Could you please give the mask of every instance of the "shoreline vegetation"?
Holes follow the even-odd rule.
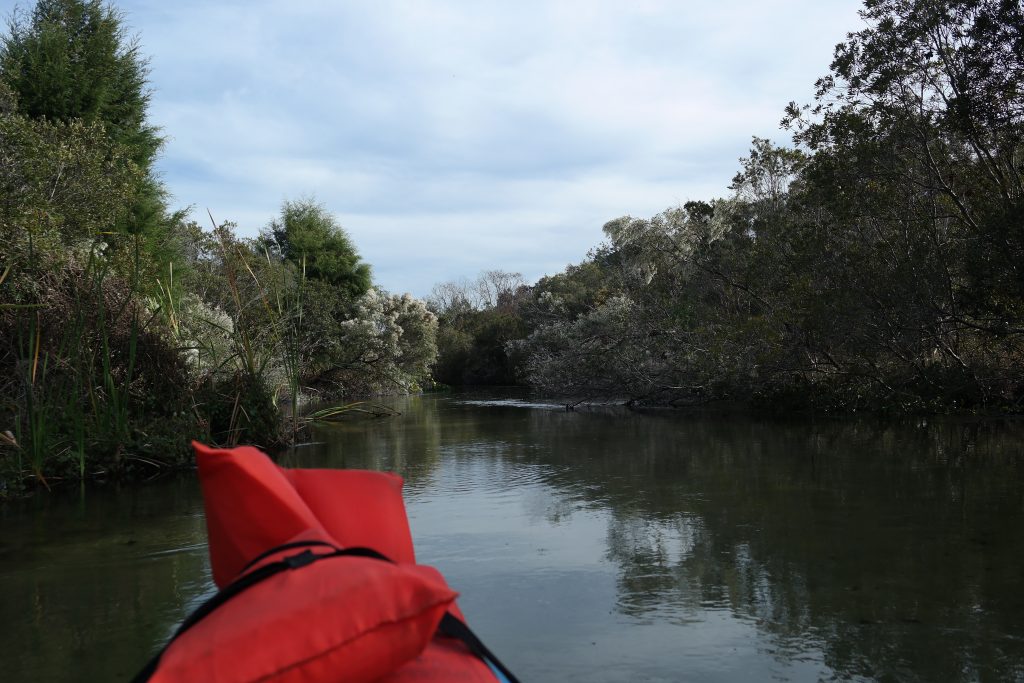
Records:
[[[756,137],[725,198],[686,202],[650,218],[622,217],[604,225],[605,240],[579,262],[530,286],[515,274],[491,270],[474,282],[451,282],[436,287],[432,299],[440,320],[436,379],[449,384],[523,381],[546,395],[572,396],[574,401],[619,396],[634,405],[694,406],[733,403],[781,411],[1020,414],[1024,395],[1024,11],[1020,3],[993,0],[869,0],[861,11],[864,26],[837,46],[829,73],[818,81],[814,103],[786,107],[782,125],[793,137],[789,147]]]
[[[31,11],[13,14],[0,49],[0,307],[0,498],[59,481],[93,478],[142,478],[191,463],[189,439],[226,446],[249,442],[269,449],[293,442],[308,422],[366,410],[352,401],[320,411],[299,410],[300,397],[322,400],[379,393],[416,391],[430,380],[429,368],[436,354],[436,316],[410,295],[393,295],[373,286],[370,268],[326,208],[311,198],[285,202],[279,214],[253,239],[238,238],[234,223],[210,219],[206,230],[185,211],[172,211],[153,165],[164,139],[147,121],[147,66],[116,8],[94,0],[40,0]]]
[[[619,397],[632,406],[744,405],[785,411],[1017,414],[1024,400],[1024,12],[1019,4],[990,0],[870,0],[861,12],[865,26],[841,43],[811,105],[789,104],[782,122],[793,138],[789,147],[756,137],[725,198],[691,201],[647,219],[625,216],[604,225],[605,239],[580,262],[530,285],[514,272],[486,271],[474,282],[441,283],[426,301],[381,291],[348,236],[326,208],[311,197],[288,202],[255,239],[238,237],[234,223],[173,209],[153,165],[165,140],[146,118],[150,95],[146,61],[116,8],[98,0],[39,0],[32,9],[14,13],[0,42],[0,370],[0,498],[58,481],[145,476],[187,464],[189,438],[227,446],[244,442],[269,447],[294,442],[302,425],[331,413],[302,415],[300,395],[329,401],[382,393],[412,392],[443,385],[525,385],[573,404]]]

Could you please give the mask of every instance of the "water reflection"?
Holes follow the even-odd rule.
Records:
[[[1019,532],[1024,513],[1019,426],[1010,423],[826,421],[813,423],[728,417],[561,412],[485,400],[471,403],[450,399],[408,405],[409,412],[437,414],[423,451],[443,455],[407,465],[414,493],[442,485],[436,468],[453,468],[466,476],[445,489],[456,495],[483,484],[517,491],[526,525],[573,526],[581,512],[603,511],[603,559],[614,565],[614,615],[604,625],[671,626],[697,628],[722,609],[734,623],[756,626],[756,652],[773,662],[756,661],[763,674],[773,665],[810,665],[774,673],[785,678],[964,680],[1014,680],[1024,678],[1024,539]],[[352,453],[382,453],[380,433],[369,429],[334,447]],[[501,503],[474,499],[461,502],[480,511]],[[404,448],[421,448],[407,433]],[[459,562],[457,551],[443,557]],[[384,459],[400,465],[397,454]]]
[[[1024,680],[1024,467],[1020,447],[1024,430],[1010,422],[784,421],[720,415],[640,414],[610,409],[571,412],[484,395],[401,399],[401,418],[333,424],[316,434],[321,446],[298,449],[284,460],[293,465],[397,470],[406,477],[407,503],[420,558],[444,570],[476,628],[527,681],[943,680]],[[199,498],[192,478],[139,489],[35,500],[25,509],[6,508],[0,551],[0,657],[13,664],[16,680],[124,680],[210,587]]]
[[[101,681],[128,680],[191,607],[210,591],[210,577],[206,557],[204,521],[197,488],[192,480],[178,479],[144,487],[121,490],[64,491],[2,508],[3,537],[0,543],[0,658],[4,680],[31,681]]]

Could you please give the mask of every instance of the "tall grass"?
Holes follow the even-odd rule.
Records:
[[[41,353],[42,339],[38,313],[29,316],[29,324],[28,333],[24,345],[26,359],[24,385],[24,413],[15,423],[17,441],[28,454],[28,463],[34,476],[43,484],[48,485],[43,472],[45,459],[53,440],[48,429],[48,412],[43,393],[48,367],[48,355]],[[19,457],[19,471],[24,467]]]
[[[236,241],[228,225],[219,225],[210,213],[212,232],[211,251],[216,257],[207,276],[213,277],[224,299],[213,307],[197,297],[183,298],[171,264],[164,280],[156,279],[154,303],[181,351],[192,354],[192,369],[196,376],[192,394],[192,408],[209,441],[230,447],[244,440],[268,446],[283,444],[282,417],[276,397],[287,394],[291,402],[291,423],[297,422],[302,360],[301,334],[305,275],[296,276],[264,250],[261,257],[249,245]],[[216,318],[226,314],[223,324]]]
[[[137,309],[132,305],[137,285],[138,259],[137,238],[135,238],[135,255],[132,282],[128,297],[114,313],[117,319],[124,315],[131,317],[128,345],[127,370],[123,379],[118,381],[113,368],[110,330],[107,321],[107,307],[104,301],[103,283],[107,273],[105,266],[98,268],[94,274],[93,287],[94,297],[100,302],[96,309],[100,342],[99,365],[100,383],[89,382],[88,392],[96,420],[96,425],[107,442],[113,445],[115,466],[130,438],[130,415],[133,399],[130,388],[135,369],[139,328]],[[86,376],[91,379],[97,375],[89,372]]]
[[[306,271],[306,260],[303,256],[299,277],[295,287],[291,292],[280,286],[275,287],[275,298],[280,329],[280,343],[282,355],[282,363],[286,378],[290,402],[290,411],[289,428],[292,443],[296,442],[299,425],[299,410],[300,387],[303,365],[302,351],[303,345],[303,321],[305,297]],[[268,263],[272,263],[269,252],[265,252]]]
[[[0,460],[0,477],[17,486],[28,477],[45,485],[57,478],[83,478],[92,473],[120,474],[131,460],[158,465],[156,460],[139,456],[139,449],[158,448],[142,431],[147,397],[136,389],[140,340],[146,323],[140,320],[139,263],[139,238],[132,236],[128,245],[133,251],[129,278],[113,275],[108,257],[99,254],[99,238],[93,241],[84,257],[41,265],[32,258],[20,274],[13,263],[4,268],[2,281],[21,277],[22,291],[31,293],[32,301],[0,304],[9,313],[3,323],[18,336],[13,364],[19,376],[19,391],[13,402],[11,438],[0,441],[0,447],[16,451],[13,467]],[[163,377],[158,381],[173,382],[174,377]],[[154,384],[148,377],[146,387]]]
[[[43,392],[49,366],[49,355],[43,352],[43,335],[39,305],[34,303],[5,303],[4,308],[13,310],[27,323],[17,328],[19,354],[15,366],[18,370],[18,383],[22,398],[22,402],[14,416],[13,440],[17,453],[14,475],[18,486],[26,475],[33,476],[43,484],[47,485],[43,472],[46,455],[53,440],[48,430],[48,413]],[[31,261],[34,254],[33,233],[28,231],[28,251]],[[12,272],[14,263],[6,265],[0,284],[6,281]]]
[[[20,288],[13,294],[0,289],[0,325],[17,333],[6,358],[0,345],[0,364],[12,369],[18,396],[0,408],[0,421],[10,421],[10,437],[0,423],[0,484],[34,480],[45,486],[64,478],[82,479],[99,474],[118,475],[130,470],[152,471],[187,458],[187,437],[199,437],[227,447],[243,441],[272,447],[298,441],[309,424],[350,415],[380,415],[388,412],[361,402],[301,415],[303,373],[309,360],[307,318],[307,280],[305,259],[296,269],[264,248],[236,240],[228,226],[219,226],[210,215],[214,235],[201,244],[210,260],[197,259],[183,277],[213,284],[208,299],[199,296],[195,281],[180,282],[174,263],[167,263],[160,276],[143,282],[139,236],[98,234],[86,249],[72,249],[45,262],[30,258],[27,263],[0,263],[0,287],[7,289],[14,280]],[[183,401],[171,417],[154,393]],[[182,375],[164,376],[158,363],[172,357]],[[289,401],[286,413],[278,398]]]

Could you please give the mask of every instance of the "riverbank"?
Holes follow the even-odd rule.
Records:
[[[104,3],[70,0],[12,14],[0,45],[0,144],[5,158],[0,184],[0,410],[0,491],[14,496],[28,484],[49,487],[53,481],[140,478],[190,462],[189,439],[227,446],[244,442],[271,447],[288,442],[298,414],[281,415],[280,404],[296,405],[299,392],[316,389],[325,398],[418,390],[435,358],[436,319],[421,300],[375,288],[371,270],[333,214],[313,198],[285,202],[265,226],[244,226],[250,237],[240,237],[233,222],[210,219],[205,229],[185,211],[172,208],[155,166],[164,138],[147,117],[151,94],[148,65],[117,9]]]

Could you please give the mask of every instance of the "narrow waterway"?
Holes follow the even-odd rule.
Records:
[[[474,393],[396,399],[400,417],[345,422],[318,430],[320,444],[285,456],[285,465],[394,470],[406,477],[406,499],[419,559],[444,571],[474,628],[524,681],[816,681],[821,680],[1024,681],[1024,424],[954,420],[795,420],[673,413],[639,414],[611,408],[566,412],[557,406]],[[201,501],[195,479],[187,476],[138,486],[67,491],[0,508],[0,679],[16,681],[108,681],[129,679],[192,606],[211,592]]]

